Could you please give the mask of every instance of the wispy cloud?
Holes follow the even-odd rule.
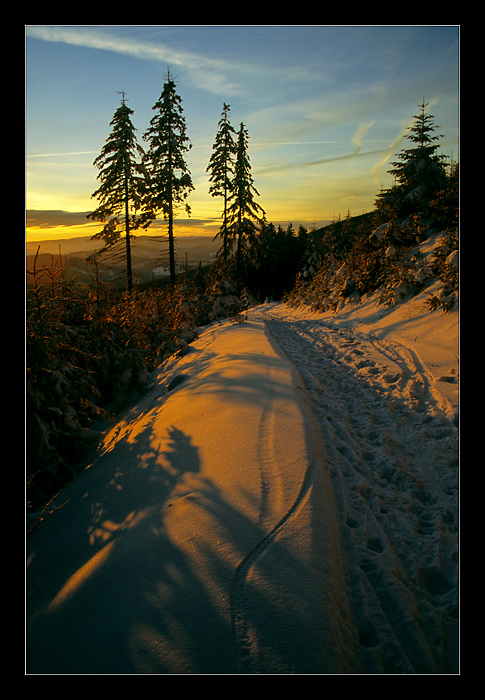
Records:
[[[238,92],[238,85],[227,77],[228,71],[227,61],[222,61],[196,53],[173,48],[161,42],[152,42],[107,31],[96,27],[58,26],[28,26],[26,32],[28,37],[51,42],[59,42],[94,49],[109,51],[134,57],[139,59],[156,61],[185,70],[194,84],[218,95],[230,95]]]
[[[69,212],[62,210],[40,210],[28,209],[26,212],[26,224],[28,228],[43,228],[75,226],[83,225],[87,225],[86,217],[89,211],[79,212]]]
[[[264,147],[281,146],[307,145],[328,144],[343,143],[347,143],[346,141],[326,140],[314,140],[310,141],[272,141],[262,142],[260,141],[251,143],[252,146]]]
[[[372,127],[375,123],[375,120],[371,120],[373,121],[362,123],[360,124],[351,140],[355,147],[357,152],[359,152],[363,145],[364,140],[367,135]]]
[[[26,157],[29,158],[41,158],[52,157],[69,156],[76,155],[95,154],[99,151],[73,151],[71,152],[45,153],[46,154],[27,154]]]
[[[89,235],[89,231],[93,228],[99,227],[99,224],[87,220],[88,211],[71,211],[47,209],[43,210],[37,209],[26,209],[26,225],[27,229],[48,229],[67,228],[86,229],[86,235]],[[207,229],[211,232],[214,227],[218,228],[220,224],[220,218],[213,217],[209,218],[204,218],[178,219],[178,225],[182,226],[186,229]],[[153,222],[149,232],[157,232],[166,229],[167,223],[162,220],[157,220]]]
[[[343,172],[339,173],[339,177],[346,175],[352,168],[357,157],[361,155],[369,155],[373,153],[377,153],[380,151],[368,151],[362,154],[361,150],[364,144],[365,138],[376,121],[372,119],[372,121],[360,123],[351,139],[351,143],[354,144],[354,150],[351,154],[341,157],[334,158],[331,160],[348,160],[349,162],[348,166]]]
[[[338,156],[334,156],[317,160],[311,161],[301,164],[303,167],[312,166],[330,163],[333,162],[349,160],[353,159],[357,157],[365,157],[376,154],[387,153],[387,149],[377,149],[369,151],[361,152],[360,150],[347,154]]]
[[[379,186],[379,171],[390,159],[397,151],[398,148],[414,121],[414,117],[411,117],[400,130],[396,137],[389,146],[388,148],[383,151],[383,157],[377,161],[372,169],[372,175],[376,186]]]
[[[306,168],[333,163],[341,161],[349,161],[357,158],[361,158],[379,154],[387,154],[388,149],[375,149],[373,150],[361,152],[360,150],[345,154],[336,156],[330,156],[316,160],[312,160],[304,162],[289,162],[282,165],[281,163],[259,168],[256,170],[258,175],[264,175],[302,168],[302,167]],[[333,141],[327,142],[314,142],[317,143],[337,143]]]

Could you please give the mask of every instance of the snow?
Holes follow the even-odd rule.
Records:
[[[371,298],[358,305],[347,304],[335,315],[275,303],[250,309],[246,320],[217,322],[199,331],[199,339],[164,362],[152,376],[154,387],[107,432],[94,458],[52,505],[51,512],[34,530],[27,541],[27,672],[95,674],[288,674],[456,673],[458,668],[458,312],[424,311],[418,300],[385,311]]]

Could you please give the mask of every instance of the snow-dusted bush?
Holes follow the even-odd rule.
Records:
[[[458,300],[459,282],[459,243],[457,230],[444,232],[435,251],[430,267],[431,274],[442,283],[437,293],[431,294],[427,302],[428,306],[432,309],[441,308],[445,311],[450,311]]]
[[[242,307],[241,301],[234,295],[226,295],[222,296],[219,296],[215,301],[211,312],[210,319],[213,320],[230,317],[236,315],[241,311]]]
[[[212,292],[212,307],[210,315],[210,321],[222,318],[226,318],[238,314],[242,309],[242,303],[235,293],[236,291],[235,286],[230,280],[223,280],[215,283]]]
[[[156,289],[130,294],[116,293],[100,285],[93,287],[70,284],[40,284],[34,279],[34,285],[28,290],[26,343],[27,373],[26,381],[27,481],[28,500],[34,507],[55,493],[74,476],[75,466],[82,457],[87,446],[97,439],[98,435],[92,428],[95,423],[116,413],[141,396],[149,386],[148,373],[155,367],[161,345],[172,343],[175,350],[195,337],[192,327],[193,321],[189,306],[165,291]]]
[[[380,224],[367,234],[362,230],[358,234],[353,231],[351,221],[346,222],[347,237],[343,239],[333,234],[322,235],[319,253],[314,259],[320,258],[320,267],[315,271],[306,268],[306,274],[300,274],[294,289],[284,298],[289,304],[306,304],[317,310],[336,310],[344,304],[354,302],[366,294],[378,291],[380,303],[387,306],[392,306],[400,303],[420,292],[436,278],[443,282],[440,293],[431,297],[428,303],[433,308],[440,307],[447,311],[455,302],[458,289],[458,242],[456,232],[446,232],[440,235],[432,228],[424,229],[422,219],[417,223],[411,216],[401,222],[391,221]],[[436,236],[440,243],[432,255],[424,259],[421,250],[431,235]]]

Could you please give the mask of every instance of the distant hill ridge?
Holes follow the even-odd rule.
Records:
[[[102,241],[92,240],[91,236],[26,242],[27,270],[33,271],[35,257],[38,250],[37,268],[50,267],[60,254],[69,269],[69,276],[85,281],[94,280],[95,273],[94,266],[86,264],[86,258],[102,248]],[[150,281],[154,275],[164,276],[164,262],[168,249],[168,245],[164,237],[144,236],[136,236],[132,243],[132,263],[135,274],[143,281]],[[212,236],[184,236],[176,239],[177,262],[181,267],[187,264],[192,267],[199,264],[206,265],[212,263],[220,245],[219,239],[214,241]],[[114,278],[123,267],[123,261],[115,261],[109,253],[100,257],[99,268],[107,278]],[[27,275],[27,284],[31,282],[33,276]]]

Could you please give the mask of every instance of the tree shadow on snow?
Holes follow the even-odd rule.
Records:
[[[285,636],[284,611],[280,609],[275,591],[236,575],[239,563],[268,535],[258,523],[249,519],[243,506],[236,508],[202,472],[199,451],[190,436],[160,415],[166,410],[163,400],[157,408],[152,396],[149,411],[142,401],[93,465],[78,476],[55,501],[56,510],[37,527],[27,542],[27,669],[29,673],[235,673],[248,626],[257,631],[262,622],[257,611],[265,609],[265,620],[277,620],[288,655],[296,648],[294,673],[303,661],[308,644],[305,629],[291,629],[291,644]],[[260,403],[270,389],[281,398],[289,397],[291,389],[282,382],[275,388],[275,380],[256,374],[242,395],[239,377],[222,373],[215,380],[211,377],[195,391],[222,391],[226,399]],[[282,544],[276,543],[280,560],[296,580],[307,580],[308,572]],[[241,355],[238,359],[248,359],[275,370],[288,366],[282,359]],[[253,602],[250,608],[244,605],[248,595]],[[263,667],[256,672],[273,672]],[[193,523],[203,523],[194,531]]]
[[[114,673],[118,674],[179,673],[237,673],[248,625],[256,631],[261,623],[257,610],[265,610],[265,621],[274,619],[288,655],[284,616],[274,591],[236,576],[237,566],[266,535],[257,522],[250,522],[243,507],[236,509],[210,480],[202,476],[198,449],[184,431],[172,425],[164,434],[156,434],[156,412],[136,435],[127,435],[60,494],[59,508],[34,531],[28,542],[27,604],[28,608],[27,647],[27,673]],[[289,637],[295,651],[295,671],[300,663],[308,670],[306,629],[295,627]],[[308,573],[284,546],[278,557],[297,580],[307,580]],[[194,532],[192,518],[195,508],[200,515],[194,521],[204,525]],[[265,669],[263,664],[256,672],[272,672],[275,667]],[[244,606],[248,595],[253,604]]]
[[[158,437],[154,431],[156,412],[142,430],[117,441],[114,447],[101,455],[93,465],[82,473],[64,490],[53,504],[55,510],[33,532],[27,543],[27,574],[26,599],[27,619],[32,622],[27,633],[28,652],[27,663],[32,672],[121,672],[131,664],[126,644],[119,645],[145,605],[143,590],[153,588],[163,579],[177,553],[164,536],[164,515],[171,495],[185,478],[197,476],[200,470],[198,451],[188,436],[174,426]],[[109,646],[118,651],[108,652]]]

